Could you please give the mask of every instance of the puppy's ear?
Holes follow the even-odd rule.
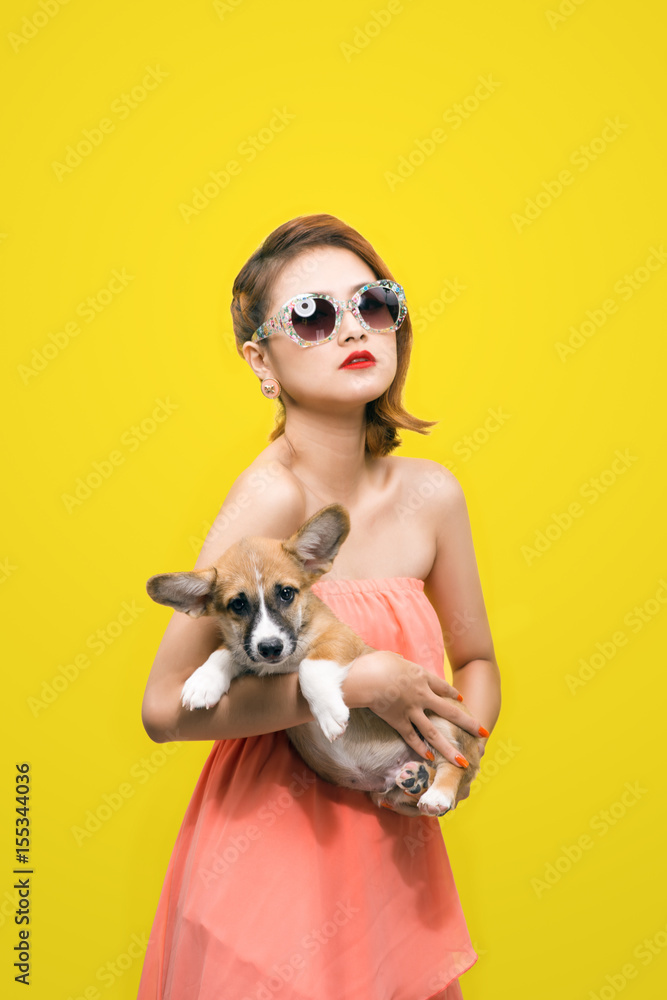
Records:
[[[146,588],[148,593],[153,600],[196,618],[207,614],[217,577],[216,568],[209,569],[154,575],[147,581]]]
[[[340,547],[350,532],[350,519],[346,508],[340,504],[333,504],[320,509],[305,522],[298,531],[283,543],[283,548],[301,563],[305,571],[318,577],[330,570],[334,559]]]

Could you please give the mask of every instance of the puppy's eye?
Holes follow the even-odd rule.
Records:
[[[234,599],[229,603],[228,607],[233,611],[237,613],[240,613],[245,610],[247,603],[245,598],[239,597]]]
[[[293,601],[295,594],[294,588],[288,586],[281,588],[280,595],[281,600],[286,603],[290,603]]]

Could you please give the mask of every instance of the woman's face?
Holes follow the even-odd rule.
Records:
[[[261,378],[274,377],[280,382],[282,399],[288,406],[290,401],[318,409],[354,404],[361,405],[380,397],[393,381],[397,368],[396,331],[384,332],[364,329],[351,312],[347,310],[343,315],[338,333],[332,340],[317,346],[304,348],[281,331],[256,344],[245,343],[243,349],[245,358]],[[367,264],[351,250],[333,247],[319,247],[304,252],[288,263],[274,284],[267,318],[274,316],[285,302],[296,294],[307,292],[323,292],[347,302],[361,286],[375,280],[376,276]],[[340,366],[353,351],[369,351],[375,359],[375,364],[358,369]]]

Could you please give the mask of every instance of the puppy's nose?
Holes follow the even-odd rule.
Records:
[[[264,640],[258,643],[258,653],[266,660],[271,661],[276,659],[282,654],[283,648],[283,641],[277,637],[268,640]]]

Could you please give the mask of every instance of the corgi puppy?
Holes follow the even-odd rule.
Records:
[[[196,618],[205,614],[216,618],[222,643],[186,681],[182,690],[182,705],[190,710],[212,708],[228,690],[233,679],[244,673],[263,675],[298,671],[300,688],[316,720],[285,730],[287,737],[309,767],[325,780],[344,787],[368,792],[376,805],[390,804],[395,811],[412,816],[439,816],[454,808],[459,789],[474,778],[479,769],[481,746],[475,737],[429,710],[425,712],[445,738],[455,745],[470,763],[466,769],[449,763],[435,748],[433,765],[414,760],[415,753],[395,729],[368,708],[348,709],[340,689],[352,662],[360,655],[374,651],[309,588],[328,570],[350,530],[349,512],[340,504],[331,504],[314,513],[291,538],[282,541],[256,536],[243,538],[228,548],[214,565],[207,569],[154,575],[147,582],[147,592],[153,600]]]

